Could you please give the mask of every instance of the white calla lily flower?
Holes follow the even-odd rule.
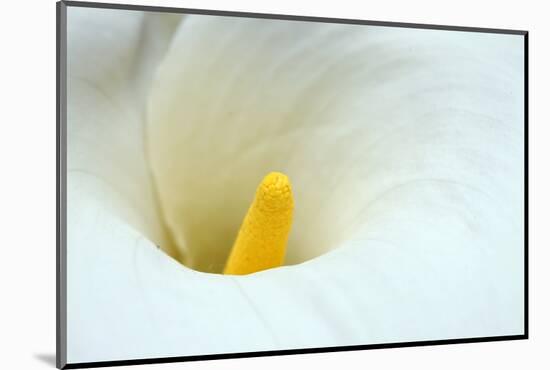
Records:
[[[85,362],[493,336],[521,334],[523,330],[523,192],[523,37],[510,35],[194,15],[182,16],[127,11],[68,7],[67,329],[68,362]],[[292,180],[295,200],[295,216],[285,266],[245,276],[219,275],[254,191],[261,177],[273,170],[286,172]]]

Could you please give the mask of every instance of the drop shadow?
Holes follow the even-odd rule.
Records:
[[[43,353],[39,354],[34,354],[34,357],[44,363],[53,367],[56,367],[56,355],[51,353]]]

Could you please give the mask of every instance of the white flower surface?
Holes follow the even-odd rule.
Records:
[[[197,15],[188,16],[68,7],[68,174],[67,179],[68,359],[69,363],[413,341],[523,334],[524,157],[523,152],[523,36]],[[295,219],[288,248],[287,266],[245,276],[219,275],[259,179],[273,170],[285,172],[292,179],[295,202]]]

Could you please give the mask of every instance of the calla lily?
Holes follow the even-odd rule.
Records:
[[[521,36],[196,15],[187,16],[68,7],[68,54],[67,297],[68,359],[70,363],[367,344],[521,334],[523,330],[523,40]],[[220,274],[259,181],[270,171],[282,171],[290,177],[295,200],[294,219],[284,266],[242,276]]]

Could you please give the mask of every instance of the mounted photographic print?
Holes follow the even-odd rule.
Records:
[[[67,368],[214,359],[527,338],[527,32],[353,20],[75,2],[58,2],[58,367]]]

